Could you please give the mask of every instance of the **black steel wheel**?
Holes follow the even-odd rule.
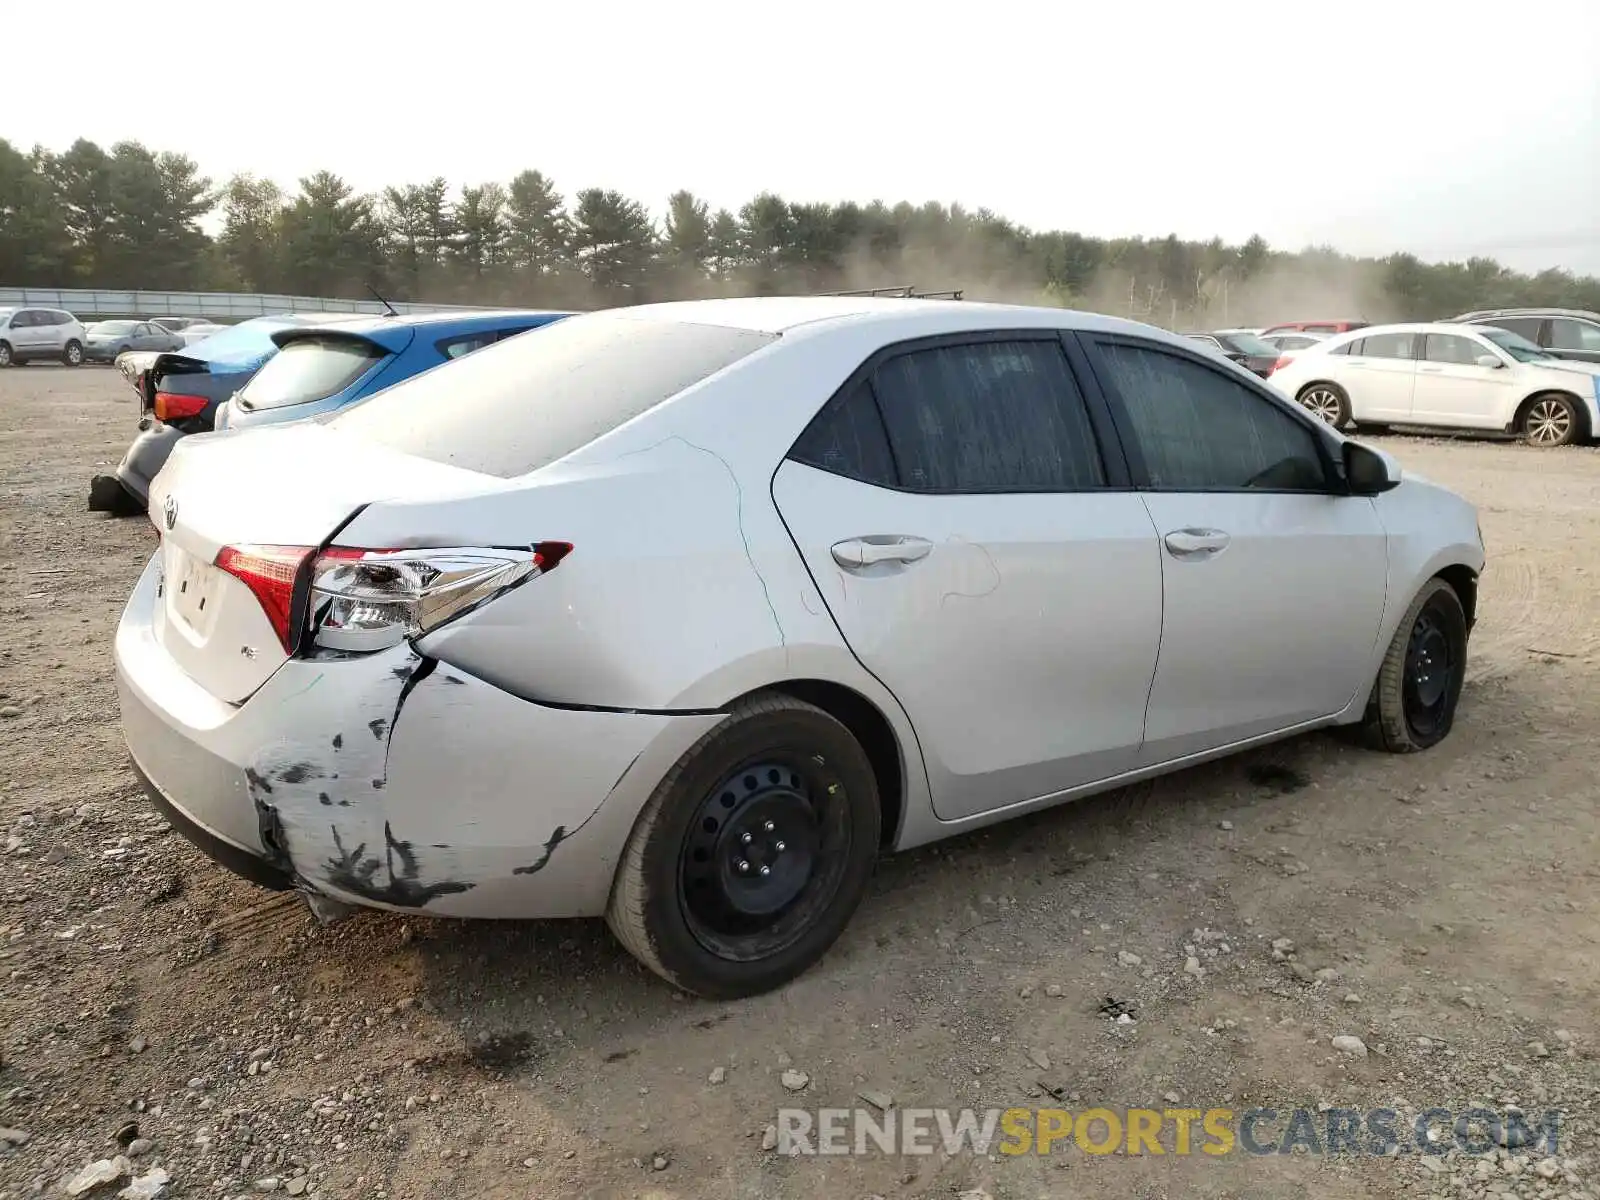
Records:
[[[822,710],[786,696],[770,695],[743,702],[685,753],[656,789],[634,826],[614,883],[607,919],[620,941],[651,969],[694,994],[734,999],[779,987],[808,969],[837,939],[864,892],[878,848],[880,815],[875,777],[865,753],[847,728]]]
[[[1434,746],[1450,734],[1464,680],[1467,657],[1468,629],[1464,610],[1457,592],[1444,579],[1432,578],[1421,590],[1399,624],[1383,661],[1368,710],[1368,733],[1379,748],[1398,753],[1413,752]]]

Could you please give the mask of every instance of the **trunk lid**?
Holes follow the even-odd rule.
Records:
[[[244,701],[289,658],[261,599],[247,582],[216,565],[223,548],[276,547],[319,549],[365,504],[402,495],[411,500],[476,494],[505,484],[470,471],[420,459],[307,422],[235,433],[193,435],[180,440],[150,488],[149,515],[161,536],[162,581],[156,602],[155,635],[179,666],[210,693],[233,704]],[[291,607],[291,628],[298,630],[304,613]],[[303,603],[303,587],[296,587],[294,600]]]

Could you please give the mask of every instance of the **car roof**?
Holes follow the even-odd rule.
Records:
[[[1481,335],[1486,327],[1481,324],[1469,324],[1458,322],[1411,322],[1367,326],[1335,336],[1341,339],[1378,335],[1389,333],[1450,333],[1468,335]]]
[[[341,330],[359,334],[401,326],[434,328],[453,325],[463,329],[472,329],[502,324],[508,321],[529,317],[553,319],[573,314],[568,310],[504,309],[500,310],[462,310],[404,314],[318,314],[332,319],[327,323],[338,324]]]
[[[663,302],[606,310],[613,317],[712,325],[776,334],[797,330],[846,325],[877,325],[887,334],[908,337],[963,329],[1064,328],[1104,332],[1121,332],[1177,340],[1177,335],[1139,323],[1105,315],[1055,307],[1014,305],[962,300],[826,296],[773,296]]]

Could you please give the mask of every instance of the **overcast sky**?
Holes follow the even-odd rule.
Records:
[[[1283,249],[1324,241],[1356,254],[1408,249],[1428,259],[1488,254],[1526,270],[1553,265],[1600,275],[1600,2],[1569,0],[1483,7],[1432,0],[1228,3],[838,0],[777,4],[692,0],[556,6],[551,0],[460,0],[442,5],[346,0],[151,6],[80,0],[60,9],[28,4],[9,16],[7,57],[0,134],[21,147],[130,139],[188,153],[215,179],[248,169],[286,184],[325,166],[363,190],[442,174],[458,185],[542,169],[568,194],[587,185],[618,189],[660,210],[678,187],[733,209],[764,188],[796,200],[939,200],[986,207],[1031,227],[1072,229],[1086,234],[1244,238],[1256,231]]]

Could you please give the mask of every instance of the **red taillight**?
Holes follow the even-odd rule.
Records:
[[[1292,361],[1292,356],[1284,355],[1277,358],[1273,365],[1268,372],[1269,375],[1286,366]]]
[[[278,637],[286,653],[292,652],[295,639],[291,624],[294,590],[300,571],[314,551],[313,547],[266,545],[226,546],[218,553],[215,564],[218,568],[243,582],[256,597]]]
[[[209,402],[206,397],[188,394],[157,391],[154,400],[154,413],[157,418],[164,421],[173,421],[193,417],[204,411]]]

